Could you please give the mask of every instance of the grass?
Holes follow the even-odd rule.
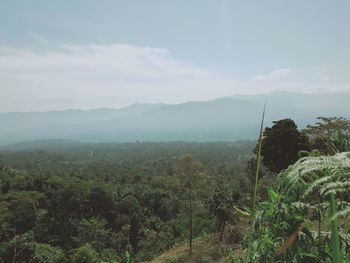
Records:
[[[259,176],[260,165],[261,153],[262,143],[263,131],[263,127],[265,115],[266,105],[266,101],[265,103],[262,116],[262,117],[260,129],[258,146],[257,157],[256,173],[255,177],[255,181],[253,197],[252,210],[254,214],[257,192]]]
[[[342,263],[342,256],[340,248],[340,244],[338,231],[338,227],[337,220],[334,218],[332,218],[331,221],[331,229],[332,233],[331,237],[332,241],[332,249],[333,259],[333,263]],[[331,193],[330,196],[330,216],[332,217],[335,215],[336,211],[336,204],[335,197],[334,193]]]
[[[260,167],[261,151],[262,146],[263,128],[265,115],[266,107],[266,102],[265,100],[261,122],[259,134],[259,138],[258,145],[256,170],[255,179],[254,190],[253,195],[252,208],[252,212],[251,216],[253,219],[255,212],[255,206],[257,194],[258,184]],[[250,240],[249,242],[248,249],[247,249],[244,262],[247,263],[248,258],[250,253]]]
[[[239,231],[240,238],[243,234],[243,230],[244,232],[246,227],[246,222],[243,221],[236,226],[229,226],[227,231],[224,237],[224,241],[220,243],[219,238],[220,234],[218,233],[197,238],[193,240],[193,253],[190,255],[188,254],[189,248],[188,242],[184,242],[173,248],[167,251],[158,257],[147,263],[210,263],[214,262],[219,263],[230,263],[232,253],[236,256],[242,255],[241,245],[239,244],[240,239],[239,237],[236,241],[232,235],[232,232],[235,236],[235,231]]]

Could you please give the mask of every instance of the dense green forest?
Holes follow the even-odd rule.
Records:
[[[350,164],[349,148],[350,136],[350,122],[342,118],[320,118],[318,123],[300,131],[292,120],[286,119],[274,122],[271,127],[266,128],[259,143],[255,141],[191,143],[183,142],[153,143],[149,142],[90,144],[48,142],[24,146],[25,150],[5,151],[0,152],[0,262],[58,263],[63,262],[83,263],[112,262],[145,262],[155,259],[155,262],[349,262],[350,248],[349,228]],[[157,256],[182,244],[186,244],[186,260],[175,255],[170,258],[157,261]],[[202,243],[202,258],[196,254],[199,244],[217,235],[218,248],[225,248],[215,255],[205,255],[212,243]]]
[[[43,150],[9,151],[1,153],[0,158],[0,208],[1,232],[0,255],[4,262],[70,262],[86,262],[76,258],[85,253],[104,261],[123,261],[126,252],[131,254],[136,263],[151,259],[163,251],[188,238],[188,196],[186,191],[188,182],[186,175],[182,168],[183,162],[180,157],[184,154],[191,154],[190,165],[196,162],[198,166],[193,177],[193,237],[215,232],[215,225],[209,210],[209,202],[212,192],[219,180],[223,180],[230,185],[230,192],[241,190],[245,194],[251,185],[245,176],[246,162],[252,156],[253,142],[221,143],[189,143],[175,142],[170,143],[89,144],[68,146]]]

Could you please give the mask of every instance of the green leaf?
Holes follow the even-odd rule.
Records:
[[[338,130],[337,129],[335,137],[337,142],[342,143],[343,143],[344,139],[343,141],[343,136],[341,132]]]
[[[266,191],[268,191],[268,197],[270,202],[275,203],[278,199],[278,194],[271,188],[270,188]]]
[[[235,209],[237,211],[241,214],[247,216],[251,216],[251,215],[248,211],[244,211],[235,206],[233,206]]]

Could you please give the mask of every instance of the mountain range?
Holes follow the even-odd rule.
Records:
[[[0,145],[4,145],[24,141],[58,139],[71,140],[83,142],[121,142],[144,141],[218,141],[249,140],[257,138],[264,103],[267,102],[266,115],[266,125],[271,125],[272,121],[287,118],[294,119],[300,129],[309,124],[315,123],[318,116],[335,116],[350,117],[350,108],[348,104],[350,100],[350,93],[321,93],[307,94],[286,92],[282,91],[255,95],[238,95],[220,98],[208,101],[189,102],[180,104],[169,105],[165,104],[135,104],[119,109],[113,109],[103,108],[91,110],[74,110],[39,112],[24,112],[0,113]]]

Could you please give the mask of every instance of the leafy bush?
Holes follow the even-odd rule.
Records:
[[[344,217],[350,213],[349,205],[350,187],[350,153],[346,152],[332,156],[304,157],[279,175],[279,187],[277,191],[269,188],[267,201],[258,204],[260,208],[255,214],[254,220],[246,238],[246,262],[302,262],[313,262],[317,259],[324,263],[332,259],[337,263],[350,256],[350,235],[342,231],[338,233],[339,226],[335,220],[339,217]],[[316,230],[312,228],[315,219],[310,212],[318,210],[319,228]],[[321,225],[328,230],[329,231],[321,231]],[[331,214],[328,218],[326,211]],[[343,253],[340,252],[340,247]]]
[[[62,249],[57,247],[54,247],[48,244],[36,244],[35,247],[33,259],[34,259],[39,262],[52,263],[60,263],[65,262],[65,257],[64,253]]]
[[[94,249],[88,244],[85,245],[80,247],[75,253],[72,258],[72,263],[98,263],[99,261],[98,255]]]

